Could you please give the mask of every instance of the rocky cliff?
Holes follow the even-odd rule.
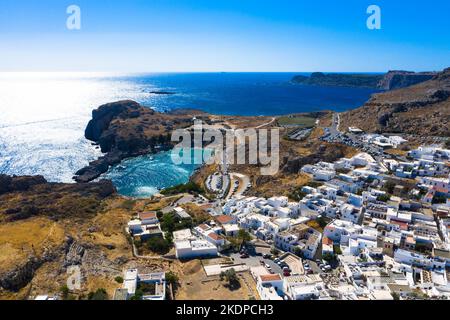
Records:
[[[156,112],[149,108],[144,107],[133,101],[129,100],[125,100],[103,105],[93,111],[92,118],[88,124],[85,131],[85,137],[90,140],[98,143],[102,151],[107,154],[92,162],[86,167],[79,170],[74,178],[78,182],[87,182],[97,178],[108,170],[109,166],[119,163],[122,159],[156,151],[156,148],[169,148],[171,143],[170,139],[172,130],[179,128],[186,127],[192,124],[192,114],[173,114]]]
[[[376,94],[363,106],[357,109],[347,112],[341,116],[341,129],[346,129],[350,126],[356,126],[368,132],[378,132],[401,133],[415,134],[421,136],[435,136],[450,137],[450,67],[443,71],[433,76],[432,79],[415,85],[400,89]]]
[[[427,81],[433,78],[437,74],[432,72],[422,72],[418,73],[406,71],[389,71],[377,85],[378,88],[384,90],[392,90],[396,89],[403,88],[423,82]]]
[[[384,90],[392,90],[406,87],[429,80],[437,73],[429,72],[418,73],[405,71],[390,71],[384,75],[376,74],[362,74],[358,73],[354,74],[346,73],[331,73],[327,74],[319,72],[312,73],[309,77],[300,75],[293,78],[291,82],[309,85],[347,87],[353,87],[370,88]]]

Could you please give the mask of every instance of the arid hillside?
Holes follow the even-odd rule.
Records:
[[[68,184],[48,183],[41,177],[11,177],[0,175],[0,299],[30,299],[41,294],[58,295],[63,299],[87,299],[89,294],[101,288],[106,290],[108,298],[112,299],[115,289],[123,286],[115,278],[122,276],[125,269],[137,267],[152,271],[171,271],[181,274],[179,262],[154,259],[139,259],[133,256],[132,247],[125,231],[126,224],[136,212],[161,209],[177,198],[150,199],[136,200],[121,197],[108,187],[109,181],[84,184]],[[69,267],[78,266],[81,273],[81,288],[64,293],[64,289],[70,276]]]
[[[450,137],[450,67],[439,73],[430,80],[416,85],[383,93],[375,94],[366,104],[359,108],[348,112],[341,116],[341,129],[346,130],[351,126],[358,127],[368,132],[402,133],[411,134],[422,136],[435,136]]]

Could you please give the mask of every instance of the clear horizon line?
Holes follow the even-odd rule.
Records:
[[[34,70],[30,71],[20,70],[15,71],[7,70],[0,70],[0,73],[5,74],[21,74],[40,74],[48,73],[71,74],[86,74],[90,73],[101,74],[147,74],[170,73],[312,73],[316,72],[329,73],[371,73],[375,74],[380,73],[386,73],[390,71],[400,71],[423,72],[438,72],[444,70],[422,70],[390,68],[389,70],[381,71],[346,71],[342,70],[338,71],[329,71],[321,70],[307,71],[303,70],[301,71],[297,70],[289,71],[244,71],[235,70],[231,71],[215,70],[206,71],[190,70],[165,71],[161,70],[155,71],[72,71],[55,70],[49,71],[42,71]]]

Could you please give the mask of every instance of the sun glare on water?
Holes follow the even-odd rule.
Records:
[[[113,74],[85,73],[0,73],[0,173],[13,174],[43,174],[48,180],[70,182],[72,177],[73,173],[98,156],[100,152],[92,146],[90,142],[84,139],[84,129],[91,116],[92,110],[102,104],[123,99],[133,99],[138,101],[145,98],[146,90]]]

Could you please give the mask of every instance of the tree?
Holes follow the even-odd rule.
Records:
[[[326,219],[324,217],[320,216],[316,219],[316,220],[320,227],[321,229],[322,227],[322,229],[326,227],[327,223]]]
[[[445,147],[448,149],[450,149],[450,139],[448,139],[445,143]]]
[[[173,285],[177,285],[179,282],[179,278],[174,272],[170,271],[168,272],[166,272],[166,282]]]
[[[234,268],[232,268],[221,272],[220,277],[221,281],[227,280],[225,281],[227,282],[229,287],[233,289],[234,288],[238,288],[240,284],[238,277]]]
[[[60,291],[63,299],[66,300],[68,298],[69,294],[69,289],[67,285],[64,285],[60,287]]]
[[[161,228],[162,230],[170,233],[170,234],[174,232],[175,231],[183,229],[191,228],[193,227],[191,219],[181,219],[177,216],[176,216],[175,212],[170,212],[165,214],[160,218],[161,224]]]
[[[306,193],[302,191],[301,192],[301,187],[299,187],[297,188],[289,194],[289,198],[295,201],[299,201],[303,199],[306,195]]]
[[[88,295],[88,299],[91,300],[108,300],[108,296],[106,290],[103,288],[99,288],[94,292],[90,292]]]
[[[174,195],[182,193],[203,194],[205,192],[204,191],[199,185],[194,182],[187,182],[189,183],[179,185],[172,187],[167,188],[161,191],[160,193],[167,196],[172,195]]]
[[[379,195],[377,198],[377,200],[382,202],[386,202],[390,200],[390,195],[388,194],[381,194],[383,195]]]
[[[240,241],[240,248],[247,242],[251,240],[251,236],[246,230],[242,229],[240,229],[238,233],[237,237]]]
[[[118,283],[123,283],[124,279],[122,278],[124,277],[119,276],[115,277],[115,281]]]
[[[271,254],[275,255],[273,256],[278,256],[280,252],[279,250],[274,247],[272,247],[270,253],[271,251]]]
[[[165,254],[170,251],[171,244],[170,242],[163,238],[159,237],[152,237],[147,241],[147,245],[148,249],[154,252],[161,254]]]
[[[386,181],[383,187],[384,190],[390,194],[392,194],[396,185],[394,182],[390,181]]]
[[[326,253],[322,256],[323,260],[324,260],[328,262],[334,261],[335,259],[335,255],[330,253]]]
[[[447,199],[448,198],[442,195],[434,195],[433,200],[432,198],[432,203],[435,204],[439,204],[446,203]]]
[[[161,228],[164,232],[165,231],[172,233],[174,230],[175,232],[175,227],[177,220],[177,218],[174,213],[171,212],[164,215],[163,216],[161,220]]]
[[[295,255],[301,258],[303,258],[303,254],[302,250],[298,247],[294,247],[293,252]]]
[[[174,295],[174,293],[179,285],[179,279],[178,275],[171,271],[167,272],[166,273],[166,283],[170,286],[171,286],[172,291],[172,295]]]
[[[142,300],[144,294],[142,290],[138,288],[139,289],[136,289],[135,293],[132,297],[131,296],[129,300]]]
[[[341,255],[342,253],[342,251],[339,245],[335,245],[333,246],[334,252],[334,254],[337,255]]]

